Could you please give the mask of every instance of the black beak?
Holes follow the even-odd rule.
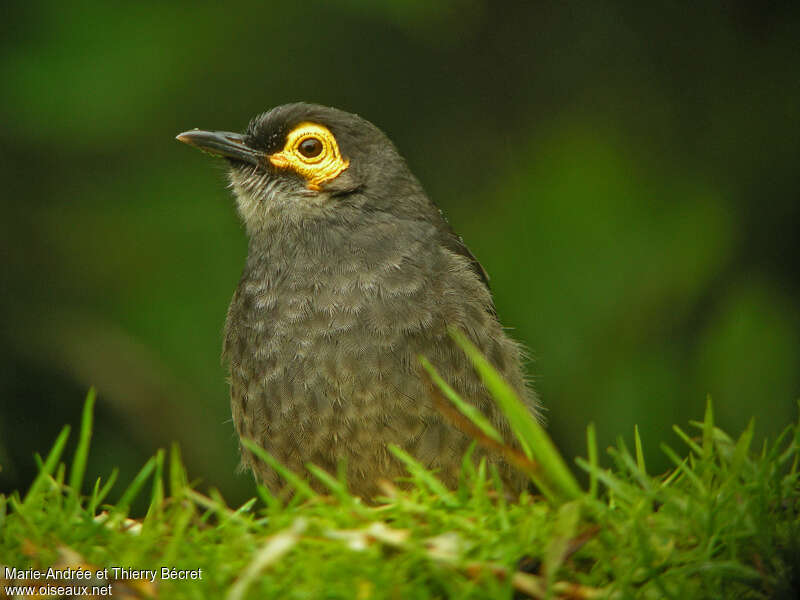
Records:
[[[264,154],[247,146],[241,134],[229,132],[215,132],[196,129],[177,134],[176,139],[210,154],[258,165],[262,163]]]

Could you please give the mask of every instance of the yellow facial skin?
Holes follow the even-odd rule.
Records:
[[[332,133],[324,126],[309,122],[303,122],[293,129],[287,136],[286,143],[282,151],[268,156],[269,161],[274,167],[292,169],[307,181],[307,187],[312,190],[319,191],[322,184],[335,178],[349,166],[349,161],[342,157],[336,140]]]

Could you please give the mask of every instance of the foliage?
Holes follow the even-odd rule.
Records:
[[[639,434],[633,455],[621,441],[609,450],[614,466],[609,469],[599,467],[593,427],[589,428],[588,458],[577,462],[590,476],[589,491],[581,491],[548,440],[530,432],[539,425],[527,415],[515,417],[514,428],[542,480],[562,492],[539,496],[524,492],[518,500],[505,497],[497,470],[483,460],[476,465],[466,456],[458,490],[446,490],[434,474],[396,448],[410,474],[399,487],[384,481],[384,495],[371,504],[349,494],[345,481],[308,464],[309,473],[330,491],[319,495],[298,475],[283,471],[293,495],[280,497],[259,486],[258,497],[232,509],[215,489],[203,496],[189,482],[176,445],[167,456],[161,451],[143,466],[115,505],[103,504],[117,475],[96,480],[89,496],[79,495],[92,429],[93,390],[85,403],[79,443],[69,470],[61,459],[70,428],[63,429],[27,493],[0,496],[0,564],[21,569],[73,568],[98,569],[118,567],[160,571],[151,584],[146,577],[103,579],[117,597],[226,598],[490,598],[636,598],[791,598],[797,591],[800,562],[800,423],[787,428],[777,440],[753,451],[753,423],[735,440],[715,427],[710,400],[703,421],[693,423],[697,436],[675,429],[689,449],[685,458],[665,445],[663,449],[675,467],[660,477],[647,473]],[[149,508],[141,520],[127,518],[132,500],[149,494]],[[199,573],[200,579],[161,579],[162,569]],[[24,578],[0,582],[3,586],[42,584]]]

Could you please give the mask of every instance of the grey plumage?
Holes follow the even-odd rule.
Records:
[[[505,334],[496,316],[484,271],[427,196],[389,139],[369,122],[340,110],[307,104],[281,106],[254,119],[240,142],[265,158],[281,149],[291,128],[303,122],[322,124],[332,133],[349,167],[314,191],[303,176],[289,169],[276,169],[266,161],[242,159],[234,152],[220,152],[231,161],[230,179],[249,239],[248,258],[226,318],[223,355],[229,366],[233,420],[239,435],[256,441],[287,466],[301,474],[309,461],[334,473],[341,458],[347,462],[350,488],[361,495],[375,494],[377,478],[393,478],[404,473],[385,445],[395,443],[438,472],[446,483],[454,485],[469,439],[442,419],[419,372],[417,355],[424,354],[463,397],[478,406],[503,432],[509,429],[465,356],[446,333],[449,326],[462,329],[535,412],[537,404],[523,377],[520,347]],[[243,448],[243,461],[271,488],[281,487],[276,473]],[[525,484],[525,478],[500,463],[507,484],[517,493]]]

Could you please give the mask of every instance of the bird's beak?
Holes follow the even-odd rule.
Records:
[[[176,139],[210,154],[242,161],[256,165],[260,164],[264,158],[264,154],[251,148],[244,142],[244,138],[241,134],[229,132],[218,132],[195,129],[178,134]]]

